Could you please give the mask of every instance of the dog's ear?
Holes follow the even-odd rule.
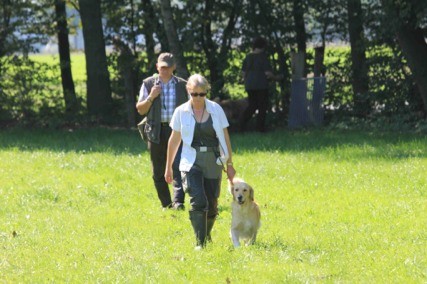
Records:
[[[233,184],[230,189],[231,191],[231,193],[233,197],[233,201],[237,200],[236,199],[235,191],[235,187]]]
[[[249,185],[250,197],[251,201],[254,201],[254,191],[252,187],[250,186]]]

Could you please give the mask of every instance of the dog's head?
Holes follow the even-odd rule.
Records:
[[[250,201],[254,201],[254,191],[252,187],[248,184],[242,180],[238,179],[234,179],[232,185],[230,185],[230,190],[233,196],[233,200],[237,202],[241,205],[245,204],[245,203]]]

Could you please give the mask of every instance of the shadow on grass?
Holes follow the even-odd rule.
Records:
[[[427,137],[419,134],[401,133],[382,133],[362,131],[340,131],[319,129],[315,130],[291,131],[282,129],[267,133],[231,133],[233,151],[239,154],[258,152],[300,152],[335,151],[335,149],[358,148],[363,150],[351,154],[360,156],[379,157],[393,159],[402,159],[412,157],[427,158]],[[18,128],[0,130],[0,150],[13,149],[21,151],[38,151],[42,150],[64,152],[110,152],[116,154],[138,155],[147,151],[147,146],[141,139],[139,133],[135,130],[101,128],[69,130],[24,129]]]

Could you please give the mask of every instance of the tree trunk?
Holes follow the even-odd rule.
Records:
[[[165,34],[159,22],[158,15],[155,10],[152,4],[152,0],[141,0],[141,8],[144,12],[145,17],[143,33],[144,33],[145,43],[145,47],[147,55],[148,61],[148,73],[153,75],[153,72],[157,72],[156,67],[157,58],[155,54],[155,43],[154,34],[157,34],[162,48],[162,50],[169,50],[169,46],[165,37]]]
[[[66,14],[66,5],[65,0],[55,0],[55,6],[56,18],[58,37],[58,43],[60,62],[61,75],[63,92],[65,104],[66,114],[69,115],[75,114],[78,108],[77,98],[76,96],[74,83],[72,75],[71,67],[70,52],[70,48],[68,36],[68,28]]]
[[[314,68],[314,77],[318,77],[326,75],[325,74],[324,56],[325,50],[325,45],[321,45],[323,46],[315,47]]]
[[[210,74],[210,81],[212,88],[212,93],[219,97],[221,99],[226,99],[223,90],[225,82],[223,72],[228,66],[227,56],[231,47],[231,34],[235,28],[238,14],[241,8],[241,0],[234,0],[232,4],[230,12],[229,12],[227,25],[222,34],[220,47],[214,42],[211,28],[212,22],[211,14],[214,7],[214,0],[206,0],[203,15],[204,20],[201,26],[201,44],[206,56],[207,63]]]
[[[13,6],[11,2],[13,1],[9,0],[4,0],[6,1],[2,1],[2,6],[3,6],[1,10],[2,12],[0,16],[0,20],[1,24],[0,29],[0,57],[2,57],[7,53],[6,48],[6,38],[8,37],[12,30],[10,29],[10,25],[12,18],[12,12]]]
[[[202,30],[201,37],[201,41],[202,47],[205,53],[207,62],[207,66],[210,72],[210,81],[212,88],[212,93],[218,96],[222,99],[224,99],[223,95],[220,93],[220,89],[218,85],[219,75],[217,69],[217,62],[216,53],[217,47],[213,40],[211,28],[211,19],[210,14],[212,13],[213,5],[213,0],[205,0],[205,6],[203,12],[203,23],[201,26]]]
[[[274,64],[279,66],[278,70],[278,74],[282,75],[283,79],[278,82],[281,90],[280,93],[280,98],[276,102],[276,108],[282,111],[278,113],[282,119],[286,120],[288,114],[290,102],[291,88],[291,75],[289,71],[289,67],[287,63],[289,58],[289,54],[285,53],[285,50],[281,43],[281,37],[275,29],[274,23],[274,19],[271,15],[273,14],[266,4],[266,2],[262,0],[258,0],[258,4],[261,10],[261,13],[265,16],[266,20],[269,30],[273,31],[274,40],[273,51],[277,54],[278,58],[277,62]]]
[[[177,70],[176,68],[177,75],[187,80],[190,74],[187,68],[186,61],[184,55],[177,32],[176,31],[170,0],[161,0],[161,11],[164,23],[164,27],[167,37],[171,53],[173,53],[176,58],[177,66]]]
[[[86,61],[87,81],[87,106],[89,114],[99,118],[102,120],[106,120],[110,115],[112,101],[110,81],[105,48],[105,42],[103,34],[101,14],[101,0],[79,0],[80,14],[82,23]]]
[[[113,41],[115,48],[119,52],[118,61],[118,68],[120,72],[122,79],[123,77],[124,85],[125,108],[127,115],[127,123],[129,128],[134,127],[137,120],[137,115],[135,106],[136,102],[137,90],[135,89],[136,83],[136,73],[134,69],[135,63],[135,57],[128,45],[122,41],[118,38],[115,38]]]
[[[427,44],[425,41],[422,29],[420,28],[415,28],[405,25],[401,25],[397,32],[397,36],[399,44],[404,54],[408,61],[408,64],[412,72],[424,105],[424,114],[427,114]]]
[[[289,72],[289,68],[287,62],[288,57],[283,48],[280,44],[279,40],[276,36],[276,43],[275,50],[278,55],[279,75],[283,75],[283,79],[279,81],[281,92],[280,104],[281,104],[283,118],[287,119],[289,108],[290,103],[291,85],[291,79],[290,81],[291,76]],[[276,106],[280,109],[280,105]]]
[[[363,33],[363,24],[361,0],[347,0],[349,31],[351,50],[351,56],[352,84],[354,96],[353,100],[355,114],[363,117],[369,114],[370,110],[368,95],[369,88],[368,69],[366,59],[366,51]]]
[[[232,32],[235,30],[235,26],[242,6],[242,0],[234,0],[228,18],[227,26],[225,28],[222,35],[220,51],[217,57],[217,67],[216,69],[218,80],[216,84],[220,94],[224,94],[223,90],[225,82],[224,75],[224,71],[229,67],[228,60],[228,55],[231,49]]]
[[[299,0],[293,0],[293,16],[295,28],[297,45],[298,48],[298,52],[303,54],[305,59],[306,57],[306,45],[307,37],[305,28],[304,15],[304,5],[303,1]],[[304,72],[303,77],[305,77],[307,73],[307,68],[304,60],[304,69],[303,67]]]
[[[297,80],[295,79],[300,79],[304,77],[305,55],[305,53],[301,52],[291,52],[291,63],[292,75],[292,79]]]

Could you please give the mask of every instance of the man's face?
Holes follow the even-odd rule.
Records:
[[[170,66],[172,67],[161,66],[161,67],[156,64],[159,75],[162,79],[168,79],[172,76],[174,71],[176,67],[176,65]]]

